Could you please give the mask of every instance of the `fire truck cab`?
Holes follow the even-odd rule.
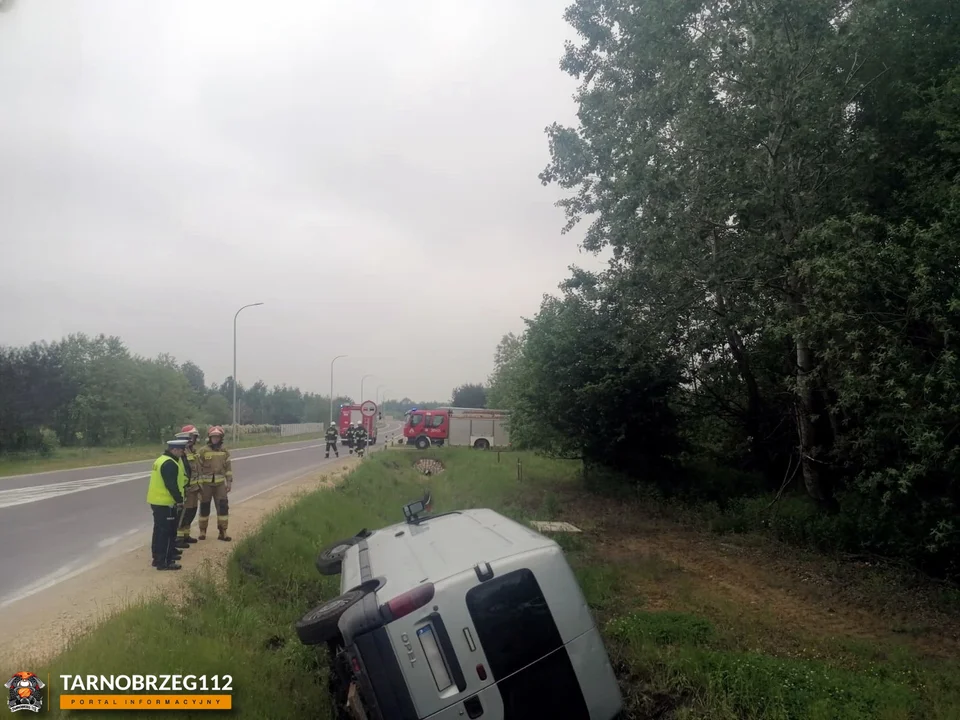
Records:
[[[509,446],[508,411],[491,409],[446,407],[426,410],[414,408],[406,413],[403,434],[408,445],[414,445],[419,449],[426,449],[432,446],[468,446],[480,449]]]

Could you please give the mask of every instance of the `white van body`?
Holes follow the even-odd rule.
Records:
[[[351,679],[351,696],[359,695],[364,709],[352,715],[372,720],[462,719],[505,720],[558,717],[567,720],[611,720],[622,712],[622,697],[599,631],[574,575],[558,543],[489,509],[472,509],[417,518],[367,534],[342,555],[341,592],[364,586],[376,589],[345,610],[338,623],[343,642],[339,657]],[[434,590],[424,605],[393,614],[411,595],[427,595],[431,584]]]

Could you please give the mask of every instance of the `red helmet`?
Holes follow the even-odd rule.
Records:
[[[222,438],[225,434],[223,428],[220,426],[212,426],[208,431],[207,436],[209,437],[215,435],[220,435]]]
[[[181,432],[182,434],[199,435],[197,428],[193,425],[186,425],[182,427]]]

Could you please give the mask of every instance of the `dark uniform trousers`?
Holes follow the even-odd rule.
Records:
[[[162,564],[167,564],[173,561],[175,556],[175,544],[178,518],[174,507],[150,504],[153,515],[153,530],[151,546],[153,558]]]

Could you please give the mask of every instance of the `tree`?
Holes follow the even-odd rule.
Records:
[[[451,403],[454,407],[471,408],[482,408],[486,407],[486,390],[482,384],[472,384],[468,383],[460,386],[453,390]]]
[[[194,392],[202,395],[206,390],[204,373],[197,365],[190,361],[186,361],[181,367],[181,372],[186,378],[190,386]]]
[[[651,378],[670,375],[668,357],[677,363],[683,382],[670,403],[682,414],[683,434],[729,461],[764,470],[771,480],[799,464],[804,489],[822,508],[836,512],[843,502],[878,534],[861,542],[946,568],[960,541],[950,515],[960,495],[946,479],[960,471],[960,407],[954,400],[960,373],[955,365],[960,253],[956,236],[960,16],[948,0],[888,1],[788,0],[642,0],[626,4],[610,0],[578,0],[565,15],[581,38],[568,46],[561,66],[579,80],[579,128],[549,127],[551,159],[540,180],[574,191],[562,201],[570,226],[590,217],[584,244],[587,250],[613,249],[611,269],[595,284],[643,352],[637,357],[630,346],[606,345],[610,380],[629,376],[638,362],[647,364]],[[559,389],[576,396],[580,383],[592,383],[592,348],[555,339],[571,331],[591,337],[581,299],[566,297],[546,303],[523,339],[523,383],[559,403]],[[540,443],[566,443],[580,431],[558,404],[546,405],[558,417],[560,435],[539,437]],[[520,419],[535,399],[522,393],[516,399]],[[576,294],[593,283],[573,272]],[[592,322],[613,333],[604,309]],[[644,339],[657,336],[667,358]],[[572,355],[554,358],[541,348]]]
[[[503,336],[495,352],[494,369],[487,382],[487,402],[494,408],[508,409],[515,406],[517,394],[520,388],[523,356],[523,337],[510,333]]]

